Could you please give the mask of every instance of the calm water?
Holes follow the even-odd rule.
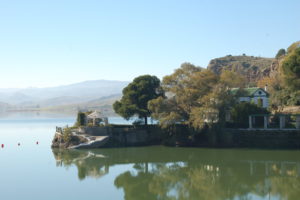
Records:
[[[249,200],[264,199],[300,199],[300,151],[286,151],[211,149],[179,148],[155,147],[107,149],[72,151],[52,150],[50,146],[55,127],[74,123],[74,118],[63,115],[45,114],[22,114],[24,115],[0,116],[0,143],[6,146],[0,150],[0,199],[6,200],[65,199],[69,200],[82,199],[129,199],[143,200],[152,199],[197,199],[214,200],[245,199]],[[121,119],[111,119],[117,121]],[[16,145],[20,142],[20,146]]]

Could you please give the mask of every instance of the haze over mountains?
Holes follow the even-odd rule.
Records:
[[[84,108],[89,104],[95,106],[102,105],[103,107],[103,102],[107,102],[111,105],[109,101],[113,101],[117,99],[121,96],[122,90],[128,83],[124,81],[96,80],[91,81],[87,81],[68,85],[53,87],[45,88],[35,88],[15,89],[17,88],[9,89],[0,89],[0,110],[19,110],[42,109],[67,109]]]

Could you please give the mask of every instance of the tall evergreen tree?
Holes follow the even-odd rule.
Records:
[[[152,114],[147,107],[149,101],[157,98],[164,95],[163,91],[160,88],[160,80],[156,76],[144,75],[136,78],[129,85],[123,89],[123,95],[120,101],[116,101],[113,105],[114,111],[126,119],[128,119],[136,115],[139,119],[144,119],[145,124],[147,124],[147,118]]]
[[[285,84],[286,87],[292,89],[290,90],[295,91],[300,90],[300,47],[298,47],[285,58],[282,64],[282,67]]]

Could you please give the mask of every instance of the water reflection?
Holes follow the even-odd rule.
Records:
[[[70,150],[53,150],[57,165],[67,167],[74,165],[78,168],[78,177],[81,181],[87,177],[101,178],[103,176],[109,176],[109,168],[121,164],[132,164],[132,169],[128,171],[122,171],[115,179],[114,184],[116,188],[122,188],[124,192],[124,198],[129,200],[134,199],[207,199],[299,199],[300,191],[300,159],[298,151],[266,151],[244,150],[221,150],[181,148],[151,147],[145,148],[106,149],[82,151]]]
[[[59,166],[70,167],[68,166],[74,165],[77,167],[78,171],[78,178],[81,180],[85,179],[86,177],[90,177],[99,178],[106,174],[108,174],[109,170],[109,165],[102,159],[106,159],[105,158],[102,154],[94,153],[91,151],[87,151],[65,150],[53,150],[54,155],[56,160],[56,165]]]

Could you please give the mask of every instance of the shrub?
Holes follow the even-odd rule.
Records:
[[[64,142],[68,143],[69,142],[70,142],[72,134],[71,132],[71,128],[64,128],[63,131],[63,138]]]
[[[277,59],[281,58],[281,57],[286,55],[286,50],[284,49],[280,49],[277,53],[275,58]]]

